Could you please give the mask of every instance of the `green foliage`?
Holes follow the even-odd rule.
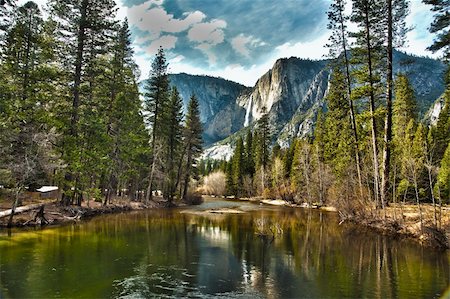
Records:
[[[438,196],[441,198],[442,202],[449,204],[450,202],[450,143],[449,143],[440,164],[440,167],[438,176],[437,180],[438,192]]]
[[[243,141],[240,137],[237,142],[235,150],[233,156],[231,160],[232,168],[232,177],[234,196],[240,196],[243,192],[242,188],[243,186],[243,180],[245,168],[245,158]]]
[[[406,128],[410,120],[417,120],[417,111],[416,102],[414,96],[414,91],[412,88],[408,79],[404,74],[399,74],[395,82],[395,99],[393,105],[393,135],[394,141],[399,147],[404,137]]]
[[[203,142],[202,137],[202,126],[200,118],[199,102],[196,96],[192,94],[188,105],[183,135],[185,147],[186,157],[185,161],[186,161],[184,172],[184,182],[182,198],[184,199],[187,195],[188,187],[190,179],[192,175],[196,176],[196,169],[197,161],[200,156],[202,152],[202,146]]]
[[[269,162],[269,149],[271,141],[271,135],[270,131],[268,114],[265,106],[264,108],[263,106],[262,115],[258,122],[257,127],[257,131],[256,138],[254,138],[255,147],[255,163],[257,169],[261,167],[265,168]]]

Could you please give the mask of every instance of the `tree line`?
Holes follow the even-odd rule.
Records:
[[[328,47],[330,51],[332,73],[324,111],[319,112],[314,132],[310,138],[292,140],[289,148],[282,149],[276,144],[270,148],[270,140],[260,141],[262,137],[260,128],[271,128],[267,123],[267,113],[256,125],[256,129],[248,131],[246,141],[239,137],[231,161],[212,164],[209,170],[220,169],[227,175],[227,195],[242,196],[253,196],[257,195],[299,202],[323,204],[327,201],[332,201],[348,214],[353,215],[369,207],[380,211],[391,203],[414,202],[420,207],[422,202],[431,202],[435,206],[434,225],[438,226],[439,204],[450,202],[450,70],[445,73],[446,90],[442,96],[444,104],[436,125],[427,125],[419,118],[414,93],[406,74],[393,74],[393,50],[404,45],[407,28],[405,18],[409,11],[409,2],[404,0],[352,0],[352,12],[346,16],[346,1],[334,0],[328,12],[330,36]],[[442,50],[444,61],[448,66],[449,59],[448,2],[425,0],[435,14],[435,19],[430,28],[431,33],[437,33],[434,43],[428,48],[432,51]],[[356,25],[356,31],[348,31],[349,21]]]
[[[139,70],[133,58],[130,30],[126,19],[120,22],[115,19],[116,6],[114,0],[48,0],[48,17],[44,18],[37,4],[31,1],[19,7],[15,1],[6,1],[0,8],[0,118],[0,184],[15,192],[15,206],[20,203],[20,194],[26,189],[31,190],[42,185],[57,184],[62,191],[62,205],[81,204],[82,200],[95,198],[107,204],[113,196],[125,193],[132,199],[149,201],[156,190],[161,190],[164,198],[170,205],[175,196],[186,198],[191,177],[202,147],[198,100],[192,95],[185,117],[180,96],[176,88],[170,88],[164,51],[160,48],[152,63],[151,73],[145,83],[144,106],[138,86]]]

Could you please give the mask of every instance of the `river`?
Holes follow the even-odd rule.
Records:
[[[196,298],[434,298],[448,298],[450,281],[449,251],[436,251],[407,240],[396,240],[368,231],[363,231],[350,224],[338,225],[337,214],[308,209],[267,206],[244,202],[232,202],[210,199],[200,206],[174,209],[141,211],[97,217],[85,222],[43,229],[0,231],[0,298],[150,298],[155,297]],[[242,213],[209,213],[210,209],[235,209]]]

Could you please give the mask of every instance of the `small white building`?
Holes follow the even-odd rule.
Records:
[[[59,188],[56,186],[43,186],[40,188],[35,190],[40,193],[40,197],[43,198],[59,198]]]

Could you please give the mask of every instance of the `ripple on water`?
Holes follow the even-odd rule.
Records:
[[[115,294],[114,298],[133,299],[154,297],[163,298],[265,298],[261,294],[253,290],[246,288],[241,291],[212,294],[203,293],[204,286],[192,286],[188,280],[197,276],[189,273],[187,269],[174,266],[170,266],[164,267],[160,266],[156,267],[149,265],[146,267],[143,266],[135,268],[136,275],[120,280],[114,281]]]

